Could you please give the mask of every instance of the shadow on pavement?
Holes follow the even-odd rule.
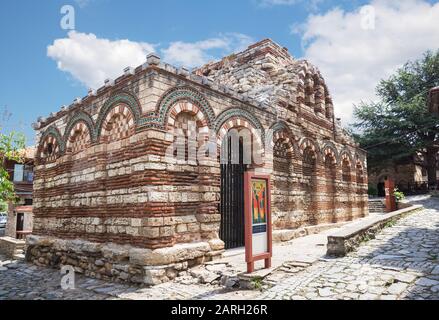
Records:
[[[402,271],[406,270],[420,273],[421,277],[410,287],[405,299],[439,299],[439,223],[434,224],[431,228],[425,227],[425,219],[423,224],[423,222],[410,216],[406,219],[414,219],[409,222],[410,227],[405,223],[399,223],[391,228],[400,228],[401,231],[381,245],[375,250],[365,256],[361,263],[365,263],[382,266],[397,271]],[[409,202],[423,205],[427,211],[420,214],[439,215],[439,199],[415,199]],[[385,237],[385,233],[381,233],[377,235],[378,241],[381,236]]]

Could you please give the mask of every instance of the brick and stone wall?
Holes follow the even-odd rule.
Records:
[[[271,174],[274,229],[291,230],[299,227],[350,220],[367,214],[367,183],[365,154],[335,123],[330,95],[318,70],[307,62],[293,59],[286,51],[270,40],[265,40],[232,57],[228,57],[214,66],[208,65],[192,73],[183,68],[177,69],[160,61],[158,57],[151,55],[143,66],[125,70],[124,75],[115,80],[108,80],[103,87],[46,118],[35,124],[39,139],[34,182],[34,235],[29,237],[27,258],[37,264],[55,266],[69,263],[90,276],[153,284],[170,279],[189,266],[218,257],[223,252],[224,244],[219,237],[221,214],[219,210],[221,184],[219,155],[222,143],[230,129],[249,130],[253,139],[251,146],[262,146],[263,163],[250,166]],[[202,135],[204,140],[196,142],[195,149],[210,138],[210,152],[217,153],[209,158],[193,158],[190,154],[191,143],[187,140],[176,142],[178,132],[187,136]],[[237,79],[240,69],[257,74],[258,83],[247,80],[247,86],[238,86],[226,77]],[[183,149],[183,159],[169,156],[169,146]],[[260,85],[269,98],[256,89]]]
[[[402,164],[398,164],[391,166],[385,168],[378,171],[379,172],[374,171],[369,173],[368,181],[370,185],[376,188],[379,183],[383,183],[386,178],[392,179],[395,183],[398,188],[402,190],[407,190],[408,186],[420,185],[427,182],[426,172],[423,172],[422,167],[413,161],[412,163]]]

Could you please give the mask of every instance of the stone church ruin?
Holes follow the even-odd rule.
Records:
[[[304,227],[348,221],[367,215],[367,178],[366,155],[343,130],[334,117],[333,103],[325,82],[317,68],[307,61],[294,59],[285,49],[268,39],[251,45],[244,51],[203,66],[190,72],[184,68],[176,68],[163,62],[154,54],[149,55],[145,64],[136,68],[126,68],[123,75],[114,80],[106,80],[104,86],[45,118],[40,118],[35,126],[39,143],[35,163],[34,196],[33,208],[34,218],[33,234],[27,238],[27,259],[35,264],[48,266],[73,265],[76,271],[92,277],[152,285],[171,280],[189,267],[220,257],[224,250],[244,246],[243,194],[242,175],[247,170],[257,170],[271,175],[272,197],[273,241],[285,241],[301,234]],[[199,148],[203,144],[209,146],[201,157],[189,150]],[[244,160],[246,147],[253,150],[248,164]],[[181,151],[182,157],[169,157],[169,150]],[[233,145],[237,146],[236,152],[228,155],[223,151]],[[233,130],[239,136],[235,140],[229,132]],[[205,138],[194,140],[188,138],[200,135]]]

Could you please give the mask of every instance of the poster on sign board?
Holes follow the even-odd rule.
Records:
[[[271,264],[272,248],[271,230],[270,181],[270,176],[264,175],[257,175],[252,172],[246,172],[244,181],[245,195],[245,210],[246,256],[246,260],[248,267],[248,272],[254,271],[254,261],[261,260],[265,260],[265,266],[269,268]]]

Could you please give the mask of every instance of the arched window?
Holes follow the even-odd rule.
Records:
[[[73,129],[72,129],[68,138],[67,145],[67,152],[70,153],[76,153],[81,151],[87,148],[90,144],[90,133],[88,127],[82,122],[78,122]]]
[[[108,114],[104,122],[102,136],[106,142],[111,142],[126,138],[130,136],[134,131],[135,124],[133,116],[130,110],[127,106],[123,105],[118,105],[113,108]]]
[[[325,219],[327,223],[333,222],[337,222],[337,219],[335,211],[335,207],[336,185],[336,160],[334,154],[327,154],[325,157],[324,167],[325,169],[326,202],[327,204],[326,208],[331,213]]]
[[[174,152],[174,156],[177,157],[177,160],[192,161],[196,160],[197,153],[197,149],[199,141],[197,141],[198,137],[199,124],[195,114],[191,112],[180,112],[175,118],[173,126],[174,128],[174,143],[175,147]]]
[[[284,175],[289,176],[292,172],[292,150],[289,145],[285,140],[279,139],[275,144],[273,148],[273,169],[275,174]]]
[[[302,164],[303,168],[303,175],[306,177],[310,177],[314,175],[315,175],[316,167],[316,155],[314,151],[309,147],[307,147],[303,152],[303,160]]]
[[[366,216],[367,212],[366,208],[367,198],[366,201],[363,197],[366,193],[367,186],[362,185],[365,183],[363,166],[362,165],[360,161],[356,161],[356,181],[357,187],[356,189],[358,205],[360,207],[359,214],[362,217]]]
[[[49,157],[53,155],[54,153],[54,144],[50,142],[51,143],[48,143],[45,149],[44,151],[43,149],[43,153],[45,157]]]
[[[335,181],[336,177],[336,162],[335,158],[331,155],[327,155],[325,158],[325,164],[324,162],[325,168],[325,173],[326,177],[334,181]]]
[[[342,163],[342,180],[345,182],[351,182],[351,167],[350,162],[346,159],[344,159]]]
[[[308,223],[311,225],[315,225],[319,223],[318,207],[317,202],[317,155],[312,146],[307,146],[303,151],[302,165],[303,181],[303,188],[305,200],[304,209],[307,213]]]
[[[272,187],[272,206],[274,214],[273,224],[275,228],[281,229],[295,227],[297,222],[290,218],[290,215],[296,210],[296,204],[293,197],[291,196],[291,192],[296,192],[295,188],[292,186],[293,182],[291,175],[293,172],[292,163],[294,152],[288,138],[278,138],[273,147],[273,164]]]
[[[360,162],[357,162],[356,167],[356,180],[357,184],[363,184],[364,182],[364,175],[363,168]]]
[[[40,153],[41,154],[39,154],[41,158],[46,160],[47,161],[51,161],[55,159],[60,150],[59,149],[59,145],[57,140],[53,135],[49,135],[44,138],[44,139],[41,144]]]

